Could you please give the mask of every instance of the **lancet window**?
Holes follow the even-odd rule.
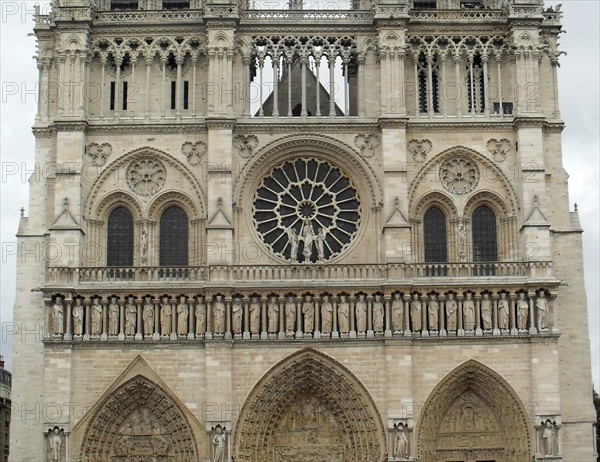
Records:
[[[358,84],[358,52],[354,38],[347,36],[338,37],[332,36],[324,37],[260,36],[254,38],[250,62],[251,98],[247,98],[250,106],[245,112],[256,117],[337,117],[358,115]]]

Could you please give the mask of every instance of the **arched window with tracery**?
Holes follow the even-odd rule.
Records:
[[[424,218],[424,254],[425,262],[447,262],[447,245],[446,218],[443,212],[435,206],[426,211]]]
[[[117,206],[110,214],[108,218],[107,233],[107,266],[125,267],[133,265],[133,249],[134,241],[133,218],[131,213],[125,206]]]
[[[497,232],[496,215],[489,207],[482,205],[474,211],[472,218],[473,261],[484,262],[490,262],[497,261],[498,257],[497,246]]]
[[[162,214],[160,220],[160,253],[159,258],[160,266],[188,266],[188,218],[186,213],[178,206],[169,206]]]

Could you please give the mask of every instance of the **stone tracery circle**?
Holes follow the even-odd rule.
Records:
[[[126,180],[131,189],[135,192],[141,195],[146,196],[152,195],[158,192],[164,186],[166,179],[166,171],[164,165],[159,161],[148,157],[144,157],[131,162],[126,171]]]
[[[356,235],[360,224],[360,202],[357,189],[345,173],[339,168],[319,159],[305,157],[286,161],[274,167],[258,186],[253,201],[253,219],[255,227],[261,239],[274,253],[291,262],[318,262],[328,260],[338,255],[346,249]]]
[[[479,181],[480,175],[479,169],[475,162],[466,157],[459,156],[455,156],[446,160],[440,167],[440,179],[445,189],[452,193],[459,195],[465,194],[473,190],[477,185]]]

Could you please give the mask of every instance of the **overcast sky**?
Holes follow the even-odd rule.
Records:
[[[600,0],[563,0],[564,28],[567,33],[561,36],[561,49],[569,53],[561,58],[561,68],[559,72],[561,111],[567,126],[563,134],[563,157],[565,166],[570,175],[570,203],[579,203],[579,211],[584,233],[585,268],[594,383],[600,384],[599,252],[599,185],[600,181],[599,160],[600,151],[599,134],[600,121],[599,76],[599,32]],[[34,159],[34,138],[31,132],[36,110],[35,87],[38,75],[36,65],[32,57],[35,53],[35,39],[27,35],[32,32],[34,1],[1,1],[1,45],[0,79],[2,86],[0,157],[2,168],[0,199],[2,255],[1,266],[0,319],[2,330],[0,353],[6,357],[8,367],[11,366],[11,339],[6,334],[12,320],[12,309],[15,297],[15,281],[16,263],[14,252],[20,207],[28,205],[27,169],[31,170]]]

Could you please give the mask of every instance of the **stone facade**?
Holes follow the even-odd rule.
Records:
[[[4,361],[2,356],[0,356],[0,460],[3,462],[7,462],[10,451],[10,433],[11,411],[11,402],[12,374],[4,368]]]
[[[594,458],[590,360],[579,219],[569,208],[566,173],[561,163],[561,130],[556,78],[561,13],[534,1],[353,2],[352,10],[306,10],[296,2],[283,9],[260,9],[245,2],[69,0],[36,17],[41,96],[34,128],[37,168],[30,181],[30,204],[18,230],[20,255],[14,320],[33,336],[15,344],[14,398],[20,413],[13,421],[11,461],[56,461],[369,462],[398,460],[527,462],[534,460],[586,462]]]

